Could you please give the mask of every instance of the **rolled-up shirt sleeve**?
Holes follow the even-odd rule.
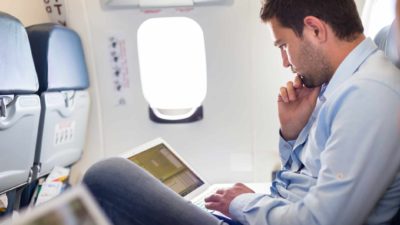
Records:
[[[282,166],[285,166],[288,162],[289,161],[292,150],[295,143],[295,140],[287,141],[282,137],[281,132],[279,132],[279,154]]]

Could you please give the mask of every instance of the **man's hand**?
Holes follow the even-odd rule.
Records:
[[[286,87],[282,87],[280,90],[280,94],[278,98],[278,105],[279,117],[281,125],[281,131],[283,138],[288,141],[296,139],[301,131],[305,126],[311,115],[315,107],[318,96],[320,92],[320,87],[312,88],[308,88],[304,86],[299,76],[296,76],[294,83],[293,81],[288,82]]]
[[[233,187],[225,189],[220,189],[214,194],[206,198],[205,199],[205,206],[207,209],[214,210],[218,211],[229,217],[231,217],[229,213],[229,206],[233,199],[238,196],[245,193],[254,193],[254,191],[248,187],[241,183],[236,183]]]

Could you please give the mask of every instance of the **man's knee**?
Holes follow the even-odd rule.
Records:
[[[83,181],[93,193],[99,191],[103,192],[105,191],[114,192],[118,189],[121,191],[125,191],[125,189],[129,189],[131,193],[132,190],[143,191],[147,191],[141,189],[146,189],[146,184],[153,186],[154,183],[158,183],[160,182],[147,172],[135,164],[128,160],[123,158],[114,157],[97,162],[93,166],[89,168],[84,177]]]
[[[98,162],[91,166],[87,171],[84,176],[83,181],[88,187],[92,192],[98,189],[107,189],[111,188],[116,185],[121,185],[120,182],[123,182],[123,176],[127,175],[124,173],[133,173],[134,168],[134,164],[125,159],[121,158],[113,157],[115,158],[109,158]]]

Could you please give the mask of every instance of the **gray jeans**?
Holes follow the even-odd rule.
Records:
[[[112,158],[99,162],[92,166],[86,173],[83,180],[103,210],[112,222],[116,225],[134,224],[135,225],[225,225],[225,223],[219,220],[207,212],[197,207],[166,187],[151,175],[133,163],[123,158]]]

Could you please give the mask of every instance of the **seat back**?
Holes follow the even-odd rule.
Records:
[[[33,163],[41,107],[39,97],[35,94],[38,89],[38,82],[35,69],[28,38],[26,31],[22,24],[15,18],[7,14],[0,12],[0,117],[0,141],[1,145],[0,170],[0,193],[4,192],[29,182]]]
[[[400,44],[400,41],[397,36],[397,29],[398,29],[395,22],[392,23],[392,24],[381,29],[379,33],[376,36],[374,40],[378,47],[378,48],[382,50],[385,54],[392,62],[394,64],[399,68],[400,68],[400,59],[397,46]],[[390,223],[392,225],[399,225],[400,223],[400,208],[399,206],[399,210],[396,214],[392,219]]]
[[[42,105],[42,109],[35,158],[35,165],[37,176],[42,176],[47,174],[56,166],[67,166],[72,164],[80,158],[84,147],[89,108],[89,95],[87,89],[89,85],[88,75],[81,41],[76,32],[62,26],[54,24],[41,24],[28,27],[27,30],[34,60],[39,80],[39,92]]]
[[[392,24],[381,29],[374,39],[375,43],[377,44],[378,48],[382,50],[389,59],[399,68],[400,68],[400,59],[399,54],[397,48],[398,43],[397,30],[398,29],[395,22],[392,23]]]

